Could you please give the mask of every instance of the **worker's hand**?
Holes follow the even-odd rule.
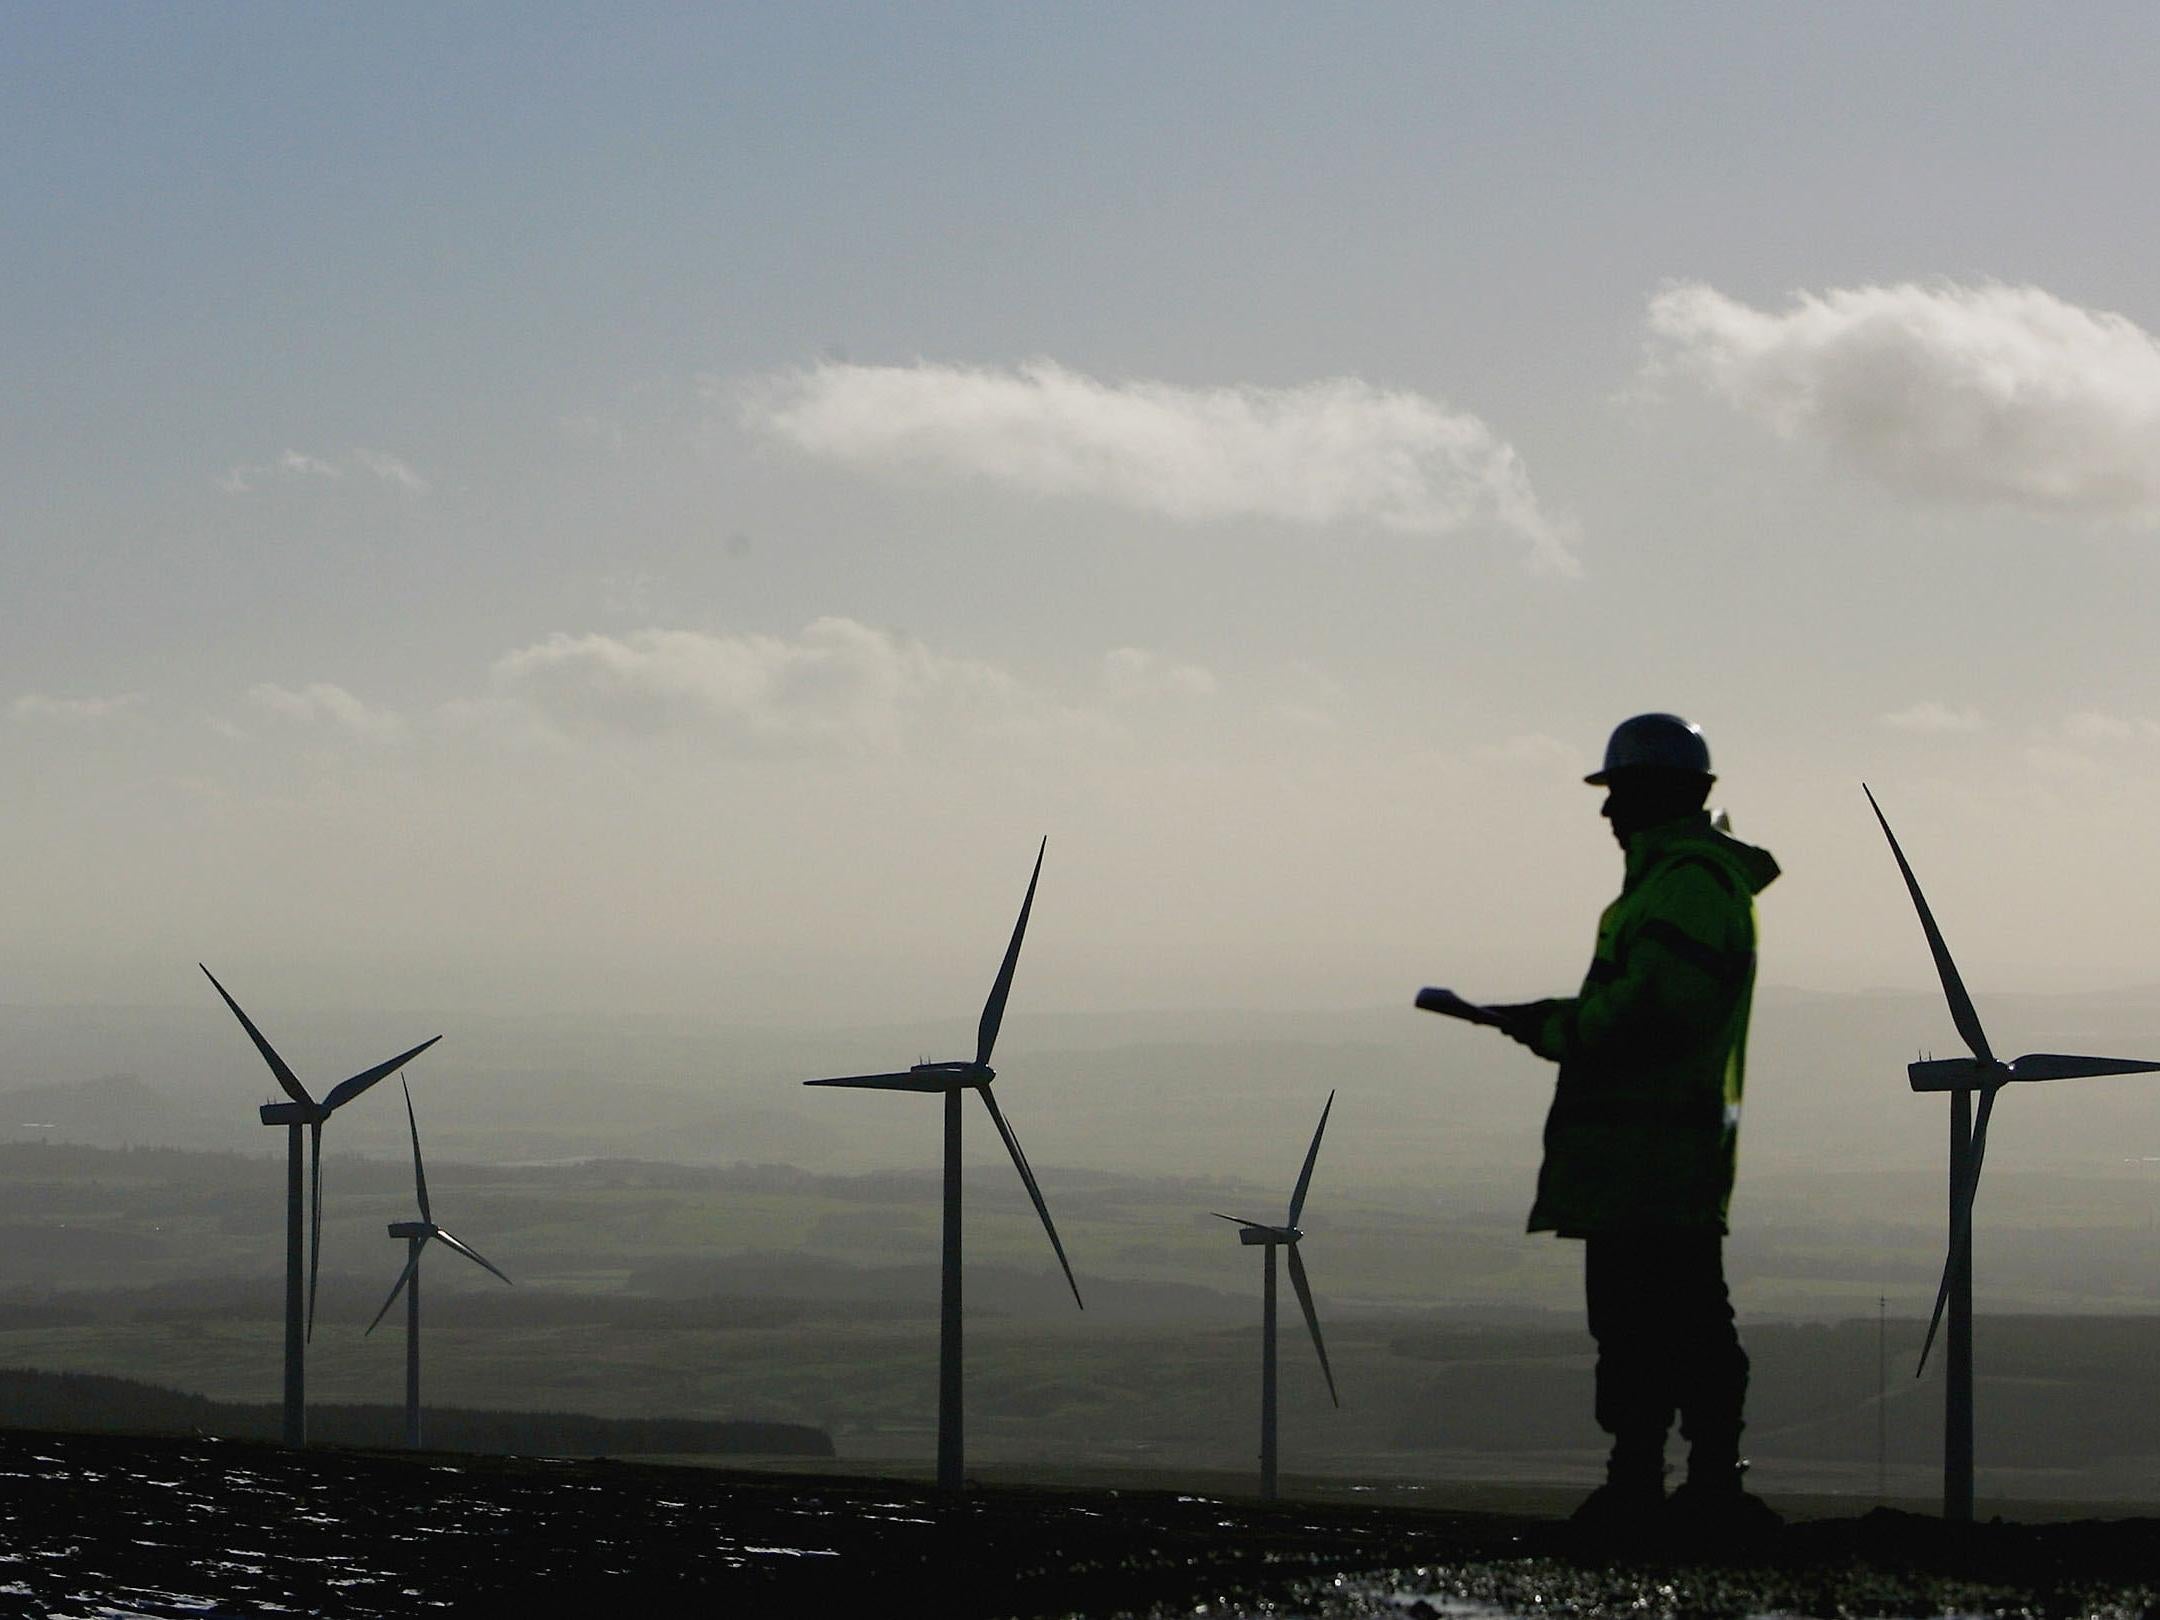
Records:
[[[1536,1051],[1539,1036],[1555,1010],[1562,1004],[1558,1000],[1547,999],[1519,1004],[1488,1004],[1488,1010],[1498,1018],[1497,1028],[1511,1039]]]

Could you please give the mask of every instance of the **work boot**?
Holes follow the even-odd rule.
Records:
[[[1747,1466],[1745,1461],[1704,1465],[1691,1459],[1688,1477],[1663,1504],[1665,1526],[1675,1538],[1693,1544],[1722,1548],[1763,1541],[1775,1535],[1783,1526],[1782,1517],[1763,1500],[1743,1489],[1742,1479]]]
[[[1665,1500],[1662,1444],[1657,1446],[1617,1443],[1607,1463],[1607,1480],[1580,1503],[1570,1516],[1569,1525],[1578,1535],[1601,1542],[1617,1541],[1653,1531],[1658,1527]]]
[[[1571,1530],[1603,1542],[1634,1537],[1658,1529],[1666,1499],[1660,1482],[1622,1484],[1610,1481],[1594,1489],[1572,1512],[1568,1521]]]

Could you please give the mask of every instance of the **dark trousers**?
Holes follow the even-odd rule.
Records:
[[[1595,1412],[1600,1427],[1614,1437],[1613,1472],[1661,1472],[1666,1435],[1677,1409],[1682,1433],[1691,1444],[1690,1476],[1706,1480],[1736,1465],[1749,1364],[1738,1337],[1722,1267],[1722,1234],[1713,1228],[1670,1228],[1593,1234],[1585,1239],[1585,1274],[1589,1329],[1597,1344]]]

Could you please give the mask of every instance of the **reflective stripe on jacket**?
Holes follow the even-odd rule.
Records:
[[[1753,896],[1779,875],[1774,858],[1715,829],[1705,813],[1638,833],[1628,848],[1623,890],[1601,917],[1594,957],[1577,998],[1551,1003],[1533,1045],[1561,1066],[1544,1133],[1544,1157],[1528,1228],[1574,1236],[1638,1226],[1714,1226],[1723,1231],[1733,1183],[1756,942]]]

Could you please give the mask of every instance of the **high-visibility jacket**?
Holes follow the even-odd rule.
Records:
[[[1546,1003],[1533,1031],[1532,1048],[1561,1066],[1544,1133],[1544,1157],[1528,1228],[1572,1236],[1642,1227],[1713,1226],[1723,1232],[1733,1183],[1756,952],[1754,896],[1779,874],[1773,857],[1714,828],[1706,812],[1642,831],[1628,845],[1623,890],[1601,917],[1593,960],[1577,997]]]

